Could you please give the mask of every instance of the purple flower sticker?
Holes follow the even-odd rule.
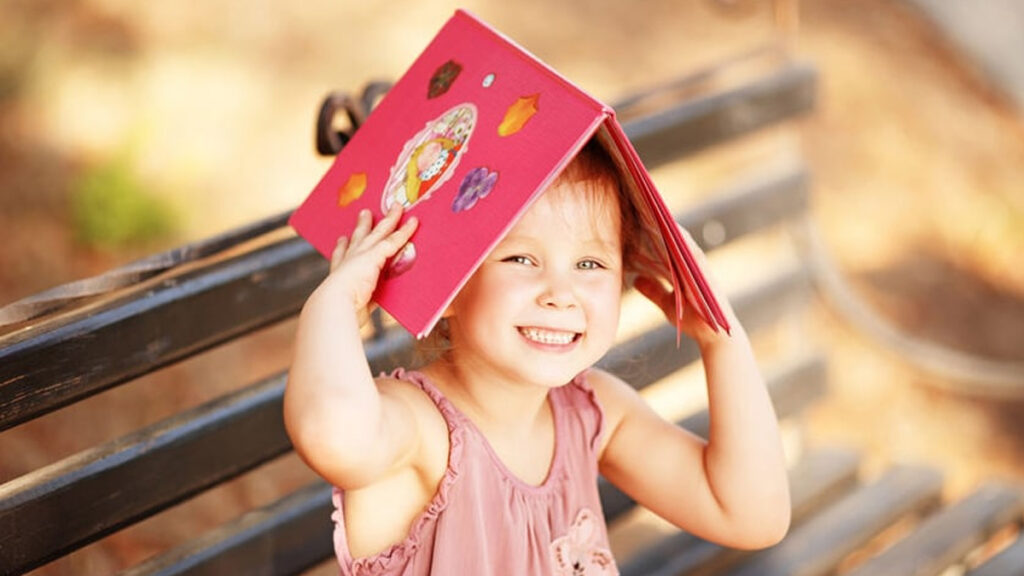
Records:
[[[487,196],[494,186],[498,178],[498,173],[489,171],[486,167],[481,166],[470,171],[464,178],[452,203],[452,211],[456,213],[470,209],[481,199]]]

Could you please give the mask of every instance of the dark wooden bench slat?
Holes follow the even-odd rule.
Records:
[[[0,534],[6,545],[0,549],[0,563],[18,571],[32,569],[244,471],[236,462],[258,462],[285,452],[289,446],[282,434],[280,404],[276,408],[266,400],[279,386],[273,379],[247,389],[244,393],[175,418],[122,439],[86,451],[0,486]],[[210,426],[217,427],[216,444],[196,443],[189,438],[196,432]],[[224,444],[232,445],[233,451],[221,452]],[[53,515],[58,510],[74,512]]]
[[[813,66],[806,63],[794,62],[776,69],[773,73],[754,80],[736,88],[688,102],[628,123],[626,132],[647,166],[658,165],[681,154],[692,153],[771,124],[811,110],[814,106],[817,74]]]
[[[792,525],[797,525],[817,511],[838,500],[841,495],[848,493],[857,486],[859,479],[860,454],[856,451],[846,448],[818,448],[800,458],[795,467],[790,487],[793,500],[792,507]]]
[[[116,440],[72,456],[0,486],[0,548],[0,565],[29,570],[184,500],[287,452],[292,447],[283,427],[282,401],[285,377],[283,373]],[[384,338],[367,343],[367,354],[373,368],[378,371],[409,362],[409,336],[396,330]],[[52,518],[52,510],[75,510],[74,514]]]
[[[297,574],[322,562],[333,550],[331,511],[331,487],[322,482],[316,482],[290,495],[271,505],[249,513],[238,520],[193,540],[169,552],[122,572],[120,576],[221,576],[227,574],[263,575]]]
[[[1008,546],[997,554],[974,569],[968,572],[966,576],[1024,576],[1024,533]]]
[[[33,328],[0,338],[0,430],[6,429],[287,317],[297,312],[326,272],[327,264],[301,239],[289,238],[258,250],[167,277],[99,309],[87,308]],[[684,223],[699,229],[707,222],[724,222],[730,240],[763,228],[771,222],[768,218],[790,218],[806,205],[806,174],[797,172],[728,194],[728,201],[715,201],[696,207],[702,219],[687,218]],[[742,216],[753,208],[763,215],[757,217]]]
[[[691,233],[697,243],[706,251],[739,238],[768,228],[774,225],[806,214],[809,201],[809,178],[805,170],[790,170],[759,179],[755,182],[715,192],[702,202],[689,207],[684,211],[675,215],[677,221]],[[709,232],[712,227],[719,236],[712,238]]]
[[[0,338],[0,431],[234,338],[297,313],[306,297],[326,273],[327,263],[302,240],[294,238],[216,264],[212,270],[194,270],[163,280],[98,310],[87,307],[53,322]]]
[[[819,449],[804,455],[790,470],[789,476],[792,505],[792,524],[797,525],[825,503],[850,490],[856,485],[860,460],[858,454],[850,450],[832,449]],[[675,576],[688,573],[698,568],[707,571],[714,565],[722,566],[724,556],[733,556],[740,552],[719,546],[685,532],[679,532],[663,539],[622,565],[621,576]]]
[[[826,369],[823,359],[819,356],[811,355],[794,362],[767,377],[767,386],[780,419],[792,416],[824,394]],[[607,522],[612,522],[630,510],[635,504],[634,500],[602,477],[599,481],[599,490],[602,502],[602,509]],[[702,437],[707,437],[709,420],[708,411],[705,409],[688,416],[678,422],[678,425]]]
[[[677,341],[676,327],[666,324],[629,339],[612,349],[597,365],[602,368],[621,376],[635,388],[640,389],[672,373],[699,358],[699,351],[694,343],[687,338]],[[733,308],[746,330],[752,333],[784,317],[810,298],[810,276],[807,270],[795,267],[787,270],[779,270],[766,280],[751,288],[730,297]]]
[[[841,499],[795,529],[778,545],[756,553],[737,567],[724,573],[733,576],[788,576],[795,573],[805,576],[821,576],[831,573],[843,558],[899,519],[921,512],[937,505],[941,497],[942,477],[936,470],[922,467],[898,466],[887,471],[881,478]]]
[[[897,574],[909,576],[930,576],[938,573],[964,558],[969,552],[998,530],[1012,523],[1021,521],[1022,511],[1021,493],[1014,488],[990,482],[981,486],[967,497],[945,508],[927,519],[909,535],[851,572],[849,576],[871,576],[881,574]]]
[[[810,353],[787,362],[785,366],[780,367],[767,374],[765,378],[775,411],[779,419],[794,417],[816,400],[824,396],[826,392],[826,376],[827,369],[824,357],[820,354]],[[710,418],[708,410],[702,410],[683,419],[679,424],[699,436],[706,438],[709,432]]]

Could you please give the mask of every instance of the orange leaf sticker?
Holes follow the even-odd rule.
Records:
[[[365,173],[357,173],[351,175],[344,185],[339,188],[338,203],[338,207],[344,207],[356,200],[362,195],[366,188],[367,182],[367,177]]]
[[[539,94],[533,94],[533,95],[521,97],[507,109],[505,116],[498,128],[498,134],[502,137],[514,134],[521,130],[530,119],[534,116],[538,109],[537,102],[538,104]]]

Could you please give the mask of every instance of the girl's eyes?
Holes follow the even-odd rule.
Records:
[[[603,264],[595,260],[591,259],[586,259],[581,261],[577,264],[577,268],[583,270],[597,270],[605,268]]]
[[[521,255],[508,256],[501,261],[505,262],[509,262],[519,264],[528,265],[532,265],[533,261],[527,256]]]
[[[576,269],[581,270],[598,270],[608,268],[604,264],[597,260],[593,259],[583,259],[576,264]],[[523,255],[514,255],[503,258],[502,262],[506,262],[531,266],[537,265],[531,257]]]

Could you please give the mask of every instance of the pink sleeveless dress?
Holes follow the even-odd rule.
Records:
[[[343,576],[386,575],[420,576],[429,574],[444,575],[505,576],[511,574],[553,576],[618,574],[609,546],[597,485],[597,453],[602,433],[602,411],[583,374],[570,383],[548,393],[556,430],[555,452],[547,479],[539,486],[528,485],[516,477],[500,461],[481,432],[420,373],[397,370],[392,376],[414,383],[431,397],[448,424],[450,441],[449,465],[432,500],[412,525],[406,539],[373,556],[353,560],[348,549],[344,525],[341,492],[335,488],[334,543]]]

